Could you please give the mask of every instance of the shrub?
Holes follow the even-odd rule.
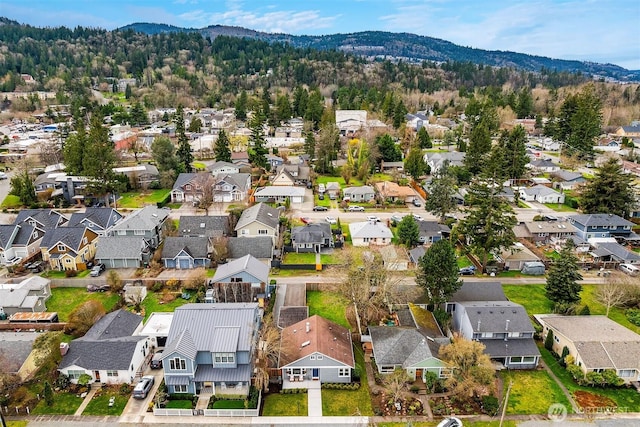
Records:
[[[155,292],[159,292],[163,289],[163,285],[164,286],[162,282],[157,281],[155,282],[154,282],[151,288],[152,291]]]
[[[625,311],[625,314],[629,322],[637,326],[640,326],[640,309],[638,309],[630,308]]]
[[[554,340],[553,339],[553,334],[552,330],[549,330],[546,337],[544,342],[544,346],[547,350],[551,351],[552,349]]]
[[[173,291],[175,291],[179,289],[181,284],[180,280],[176,279],[168,279],[166,283],[167,288]]]
[[[574,364],[570,365],[569,364],[566,368],[567,371],[578,384],[582,384],[584,382],[584,378],[585,378],[584,374],[580,367]]]
[[[494,416],[498,413],[499,407],[499,403],[497,397],[492,395],[487,396],[482,396],[482,407],[485,413],[489,415]]]
[[[590,310],[589,306],[585,304],[580,310],[578,314],[581,315],[590,315]]]
[[[70,384],[70,380],[68,376],[63,373],[60,373],[56,379],[53,384],[55,388],[64,389],[66,389]]]
[[[410,387],[410,391],[414,393],[415,393],[419,392],[420,388],[420,387],[416,385],[413,385]]]
[[[68,278],[72,277],[76,277],[78,273],[77,270],[65,270],[65,276]]]

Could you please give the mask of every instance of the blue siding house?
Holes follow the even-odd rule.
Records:
[[[209,241],[207,237],[166,237],[162,253],[162,260],[165,268],[186,269],[191,269],[201,267],[207,268],[210,266],[209,251]]]
[[[617,215],[611,214],[582,214],[569,217],[569,222],[577,228],[576,235],[585,240],[593,238],[597,238],[618,237],[623,239],[631,236],[632,232],[633,223]]]
[[[253,368],[254,352],[262,314],[257,303],[226,303],[220,304],[202,303],[184,305],[175,310],[162,359],[165,383],[169,393],[184,393],[197,394],[204,392],[216,395],[248,395]]]

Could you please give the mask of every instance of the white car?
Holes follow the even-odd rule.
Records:
[[[423,219],[420,215],[414,214],[413,215],[414,219],[417,221],[422,221]]]
[[[337,222],[336,218],[335,218],[331,216],[327,216],[326,219],[326,221],[330,224],[337,224]]]
[[[0,180],[8,179],[8,175],[4,172],[0,172]]]
[[[365,211],[364,207],[360,206],[349,206],[348,209],[349,212],[363,212]]]
[[[372,215],[368,215],[370,216],[367,216],[367,221],[374,222],[380,222],[380,219],[376,216]]]

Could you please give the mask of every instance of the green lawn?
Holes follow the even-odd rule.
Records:
[[[513,381],[507,408],[507,414],[545,414],[551,404],[560,403],[569,408],[571,407],[570,403],[558,385],[549,375],[546,371],[542,370],[530,371],[501,371],[501,375],[504,381],[504,393],[506,391],[510,381]]]
[[[206,166],[204,163],[200,162],[193,162],[192,165],[194,169],[199,170],[203,170],[207,167]]]
[[[115,391],[106,391],[94,397],[83,411],[82,415],[95,415],[116,416],[120,416],[129,399],[130,395],[124,396]],[[109,407],[109,401],[112,396],[116,398],[113,406]]]
[[[53,312],[57,312],[60,321],[64,322],[68,321],[70,313],[78,306],[87,301],[96,300],[101,302],[107,312],[111,311],[118,301],[119,296],[110,292],[100,293],[101,292],[91,293],[87,292],[85,288],[52,288],[51,293],[51,297],[46,303],[47,307],[47,311]]]
[[[309,291],[307,293],[307,304],[309,307],[309,316],[318,315],[345,327],[350,328],[346,318],[345,309],[348,302],[340,295],[333,292]]]
[[[316,270],[291,270],[271,269],[270,276],[279,277],[284,277],[307,276],[311,276],[319,274]]]
[[[346,184],[344,178],[340,176],[335,177],[331,176],[318,176],[315,181],[316,181],[316,186],[321,183],[326,185],[329,182],[337,182],[340,184],[341,188],[355,186],[361,186],[364,184],[357,179],[352,177],[350,180],[349,184]],[[329,198],[325,197],[325,200]]]
[[[141,192],[130,192],[122,194],[120,198],[117,202],[118,208],[129,208],[133,209],[137,208],[141,208],[148,204],[156,204],[156,203],[164,200],[170,192],[170,189],[161,189],[157,190],[153,190]]]
[[[35,408],[30,412],[34,415],[47,414],[73,415],[81,404],[83,400],[82,398],[78,397],[74,394],[66,393],[54,393],[54,401],[52,406],[48,406],[44,400],[41,400]]]
[[[457,263],[459,268],[461,268],[473,265],[472,263],[467,256],[461,256],[457,257]]]
[[[316,260],[316,253],[300,253],[290,252],[285,255],[284,262],[286,264],[315,264]]]
[[[190,400],[169,400],[166,405],[166,408],[177,409],[192,409],[193,407],[193,402]]]
[[[0,206],[2,208],[10,209],[13,208],[18,208],[22,206],[22,203],[19,197],[11,194],[8,194]]]
[[[17,420],[13,421],[9,420],[7,422],[7,427],[27,427],[28,423],[28,421],[24,420]]]
[[[264,404],[261,416],[307,416],[308,412],[308,398],[306,393],[302,394],[268,394],[264,396]]]
[[[552,313],[552,303],[546,298],[545,293],[544,285],[540,284],[536,284],[534,285],[503,285],[503,289],[507,297],[514,302],[523,305],[529,315],[537,314]]]
[[[372,416],[373,413],[367,380],[362,349],[355,345],[354,352],[356,363],[356,368],[361,374],[361,387],[357,390],[340,390],[322,389],[322,406],[323,416],[353,416],[357,415],[368,416]]]
[[[51,270],[49,270],[42,273],[41,276],[46,278],[53,279],[66,278],[66,274],[65,271]]]
[[[618,406],[627,408],[627,412],[636,412],[640,411],[640,393],[631,388],[594,388],[581,386],[574,382],[573,378],[543,346],[539,346],[540,353],[545,362],[559,379],[571,393],[580,390],[589,392],[598,395],[605,396],[613,400]]]
[[[584,285],[581,294],[582,304],[586,304],[590,307],[590,312],[593,316],[597,314],[606,315],[606,307],[598,302],[596,297],[597,287],[599,285]],[[624,313],[624,309],[614,307],[610,309],[609,317],[610,319],[635,332],[640,334],[640,326],[637,326],[629,322]]]
[[[342,254],[340,249],[335,249],[333,254],[321,254],[321,263],[324,264],[342,264],[341,256]]]
[[[245,401],[243,400],[218,400],[213,404],[213,409],[245,409]]]
[[[557,212],[577,212],[577,209],[571,207],[565,204],[547,203],[543,204],[549,208]]]
[[[148,292],[147,296],[144,300],[141,305],[143,307],[145,314],[145,321],[154,312],[173,312],[176,308],[181,306],[185,304],[195,302],[196,295],[194,293],[189,300],[184,300],[178,294],[177,298],[170,302],[166,303],[162,303],[160,295],[153,292]]]

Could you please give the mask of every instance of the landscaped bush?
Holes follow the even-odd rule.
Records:
[[[482,399],[482,407],[485,413],[489,415],[494,416],[496,415],[499,409],[499,404],[498,400],[495,396],[491,395],[489,396],[483,396]]]
[[[637,326],[640,326],[640,309],[636,309],[630,308],[632,309],[628,309],[624,312],[629,322]]]
[[[322,388],[326,389],[347,390],[358,390],[360,387],[360,383],[352,382],[354,383],[326,383],[322,384]]]
[[[69,278],[72,277],[76,277],[78,273],[77,270],[65,270],[65,276]]]
[[[187,393],[177,393],[173,394],[169,394],[168,396],[169,400],[191,400],[195,408],[195,404],[196,405],[198,400],[198,396],[196,395],[191,394]]]
[[[280,394],[304,394],[308,392],[309,391],[307,389],[299,388],[296,389],[284,389],[280,390]]]

